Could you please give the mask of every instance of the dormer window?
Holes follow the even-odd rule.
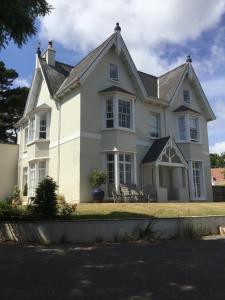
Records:
[[[118,70],[118,66],[116,64],[110,63],[110,71],[109,69],[110,75],[109,73],[110,80],[119,81]]]
[[[191,97],[190,96],[190,91],[188,90],[183,90],[183,97],[184,103],[189,104],[190,104]]]

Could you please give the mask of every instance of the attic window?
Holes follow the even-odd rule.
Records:
[[[191,98],[190,95],[190,91],[188,90],[183,90],[183,97],[184,103],[189,104],[191,99],[189,98]]]
[[[118,66],[115,64],[110,63],[110,75],[109,73],[110,77],[110,80],[119,81],[118,72]]]

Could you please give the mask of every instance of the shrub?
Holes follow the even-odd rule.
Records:
[[[47,176],[39,182],[38,186],[36,190],[36,194],[33,200],[31,208],[33,213],[41,217],[46,218],[51,218],[56,216],[57,212],[57,194],[56,196],[57,185],[55,181],[50,177]]]
[[[27,182],[24,186],[23,191],[23,196],[27,196],[28,190]]]
[[[75,213],[77,206],[78,205],[74,204],[71,205],[67,203],[65,203],[60,205],[59,206],[59,216],[63,218],[69,218]]]
[[[16,187],[15,185],[12,193],[11,198],[11,200],[12,204],[16,204],[17,205],[21,204],[21,200],[19,187],[16,185]]]
[[[107,176],[106,175],[103,171],[99,170],[95,170],[91,173],[90,178],[90,182],[93,187],[100,187],[101,185],[106,183]]]
[[[62,194],[59,194],[58,192],[57,197],[57,203],[60,205],[62,205],[66,203],[65,198],[66,197]]]

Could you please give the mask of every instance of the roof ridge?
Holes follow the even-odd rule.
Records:
[[[172,72],[185,65],[187,65],[187,63],[183,63],[185,64],[182,64],[171,70],[164,73],[157,78],[159,78],[164,76],[171,72]]]

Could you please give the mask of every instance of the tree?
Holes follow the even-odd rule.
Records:
[[[37,30],[35,23],[37,17],[42,17],[50,13],[52,7],[44,0],[10,0],[6,1],[4,0],[0,0],[0,50],[8,44],[10,40],[13,40],[15,44],[19,47],[26,43],[29,38],[36,34]]]
[[[28,94],[29,89],[25,87],[21,87],[13,88],[13,82],[18,76],[17,72],[12,69],[6,69],[4,63],[0,61],[0,142],[9,143],[15,143],[17,136],[17,131],[14,125],[22,116]]]
[[[57,212],[57,194],[56,196],[57,185],[55,181],[50,177],[47,176],[40,181],[36,190],[36,194],[32,204],[33,213],[39,216],[40,217],[47,218],[51,218],[56,216]]]

